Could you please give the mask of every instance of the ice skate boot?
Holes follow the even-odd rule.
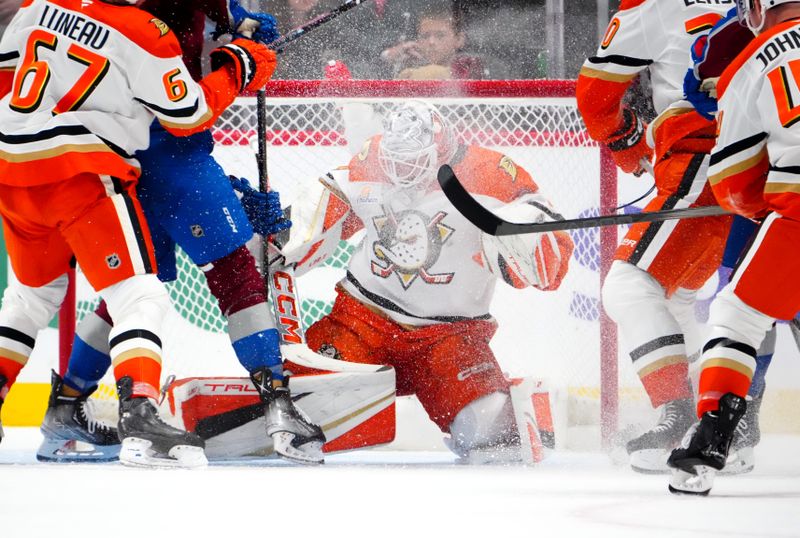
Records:
[[[291,398],[288,383],[288,375],[282,382],[273,379],[271,371],[266,368],[251,372],[251,379],[265,406],[266,432],[268,436],[272,438],[275,452],[285,458],[300,463],[315,464],[324,463],[322,448],[326,440],[325,436],[320,427],[309,422],[295,406]]]
[[[163,422],[159,416],[157,408],[147,397],[132,397],[133,383],[131,377],[126,376],[117,381],[120,404],[120,415],[118,430],[122,445],[119,455],[120,462],[126,465],[146,467],[162,467],[195,468],[207,465],[203,440],[196,434],[175,428]]]
[[[669,469],[666,464],[669,453],[680,441],[683,435],[693,422],[695,414],[693,401],[689,398],[669,401],[662,406],[661,415],[658,423],[651,429],[628,442],[626,447],[630,458],[630,464],[634,471],[649,474],[669,473]]]
[[[729,455],[724,468],[719,474],[730,475],[749,473],[754,468],[755,462],[754,448],[760,441],[759,415],[762,397],[762,396],[747,400],[747,408],[745,413],[736,428],[731,446]]]
[[[67,462],[104,462],[117,460],[120,448],[120,442],[116,429],[99,421],[93,401],[88,399],[97,387],[82,395],[70,397],[63,394],[63,380],[54,370],[51,374],[51,391],[47,411],[40,429],[44,438],[37,452],[37,460],[42,461]]]
[[[7,383],[5,376],[0,375],[0,411],[2,410],[2,406],[4,401],[5,395],[7,391],[5,387]],[[0,441],[1,443],[4,435],[2,425],[2,420],[0,414]]]
[[[745,413],[747,405],[745,399],[727,392],[719,401],[719,410],[715,412],[706,412],[698,423],[694,424],[685,435],[679,447],[673,450],[668,460],[668,465],[674,470],[669,485],[669,492],[681,494],[707,495],[711,489],[716,471],[722,470],[725,466],[729,451],[738,423]]]

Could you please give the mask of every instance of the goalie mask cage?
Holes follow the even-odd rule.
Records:
[[[294,233],[302,232],[309,206],[317,200],[322,187],[317,178],[335,167],[345,165],[369,136],[379,133],[385,113],[404,99],[421,99],[431,103],[449,120],[462,143],[481,145],[504,153],[529,172],[545,194],[566,219],[612,213],[617,203],[617,173],[609,154],[589,138],[576,107],[574,81],[273,81],[267,85],[267,161],[271,187],[279,191],[284,205],[293,205]],[[503,369],[510,375],[543,378],[550,391],[558,445],[565,446],[565,426],[591,425],[606,441],[617,428],[619,394],[640,389],[628,359],[618,360],[617,332],[600,307],[600,285],[612,261],[619,233],[616,227],[570,231],[576,246],[566,278],[558,291],[516,290],[498,282],[491,310],[500,326],[491,344]],[[245,375],[228,344],[225,323],[199,269],[179,251],[179,280],[167,285],[177,313],[170,313],[164,331],[164,375]],[[248,178],[257,185],[256,97],[241,97],[225,112],[214,129],[215,157],[227,173]],[[335,282],[341,278],[356,242],[342,242],[333,258],[297,281],[305,327],[331,310]],[[77,271],[77,299],[63,308],[60,326],[70,328],[97,305],[98,299]],[[63,372],[74,331],[62,329],[60,337]],[[113,380],[107,376],[99,392],[101,398],[113,398]],[[592,434],[593,444],[599,447],[601,436]],[[186,181],[191,181],[191,171],[187,170]]]

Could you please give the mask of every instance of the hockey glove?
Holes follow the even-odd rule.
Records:
[[[275,234],[291,227],[291,221],[283,217],[283,213],[278,192],[274,191],[263,193],[252,188],[247,180],[230,176],[231,186],[241,195],[240,202],[255,232],[260,235],[267,236]]]
[[[619,129],[610,136],[607,145],[611,151],[615,163],[625,172],[640,176],[646,172],[646,168],[641,161],[650,162],[654,150],[648,146],[645,135],[646,127],[629,106],[622,109],[623,121]]]
[[[277,21],[271,14],[265,13],[252,13],[243,8],[240,4],[238,0],[229,0],[228,4],[229,18],[229,25],[218,24],[212,36],[215,40],[221,35],[227,33],[231,33],[234,38],[246,37],[267,45],[278,39],[280,35],[277,29]]]
[[[276,54],[265,46],[248,39],[240,38],[211,51],[210,57],[212,70],[220,69],[225,63],[230,63],[234,69],[236,78],[239,82],[239,92],[245,91],[256,91],[262,88],[271,77],[276,67]]]
[[[567,271],[569,261],[573,248],[573,242],[567,233],[558,231],[533,234],[502,236],[481,235],[483,256],[491,272],[515,288],[522,288],[530,286],[543,290],[552,290],[558,288]],[[533,195],[533,202],[513,203],[495,211],[498,216],[515,221],[551,221],[556,215],[540,195]],[[549,211],[543,211],[540,207],[546,207]]]

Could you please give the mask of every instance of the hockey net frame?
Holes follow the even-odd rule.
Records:
[[[574,104],[575,82],[557,80],[495,81],[272,81],[267,85],[268,107],[284,103],[322,102],[328,100],[347,102],[391,102],[402,99],[424,99],[435,103],[444,101],[500,104],[510,103],[542,102],[562,103],[571,109],[567,116],[569,125],[553,128],[534,123],[519,129],[500,129],[487,138],[467,141],[501,145],[509,143],[532,147],[577,148],[593,148],[599,172],[595,178],[582,178],[587,184],[596,182],[599,189],[596,211],[602,214],[613,213],[617,203],[617,171],[608,151],[591,140],[581,122]],[[599,356],[589,359],[599,361],[599,398],[601,439],[605,445],[617,429],[619,402],[618,344],[616,327],[598,305],[597,312],[599,327]],[[214,131],[215,140],[218,146],[240,147],[253,154],[256,133],[254,96],[237,100],[246,108],[252,107],[252,118],[245,119],[233,108],[224,114]],[[309,127],[305,132],[295,124],[290,128],[267,126],[268,147],[331,145],[336,146],[347,145],[343,135],[335,129]],[[75,278],[72,274],[66,301],[59,314],[59,366],[63,374],[71,350],[75,326],[81,315],[77,310]],[[599,285],[609,270],[618,241],[617,227],[604,227],[597,232],[599,268],[598,293],[597,301],[599,306]],[[255,159],[245,167],[249,172],[225,169],[230,173],[246,175],[255,181]],[[547,195],[547,184],[534,175]],[[345,162],[331,162],[331,168]],[[566,213],[567,218],[579,216]]]

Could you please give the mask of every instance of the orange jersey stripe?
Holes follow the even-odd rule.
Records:
[[[714,13],[710,13],[696,17],[685,22],[685,28],[686,32],[692,35],[711,29],[718,21],[722,19],[722,15]]]
[[[6,159],[7,155],[0,154],[0,182],[8,185],[27,186],[39,185],[62,180],[86,172],[93,172],[99,175],[108,175],[125,179],[137,179],[141,170],[108,149],[103,150],[101,144],[82,148],[78,146],[61,146],[50,150],[51,156],[40,158],[13,160]]]

